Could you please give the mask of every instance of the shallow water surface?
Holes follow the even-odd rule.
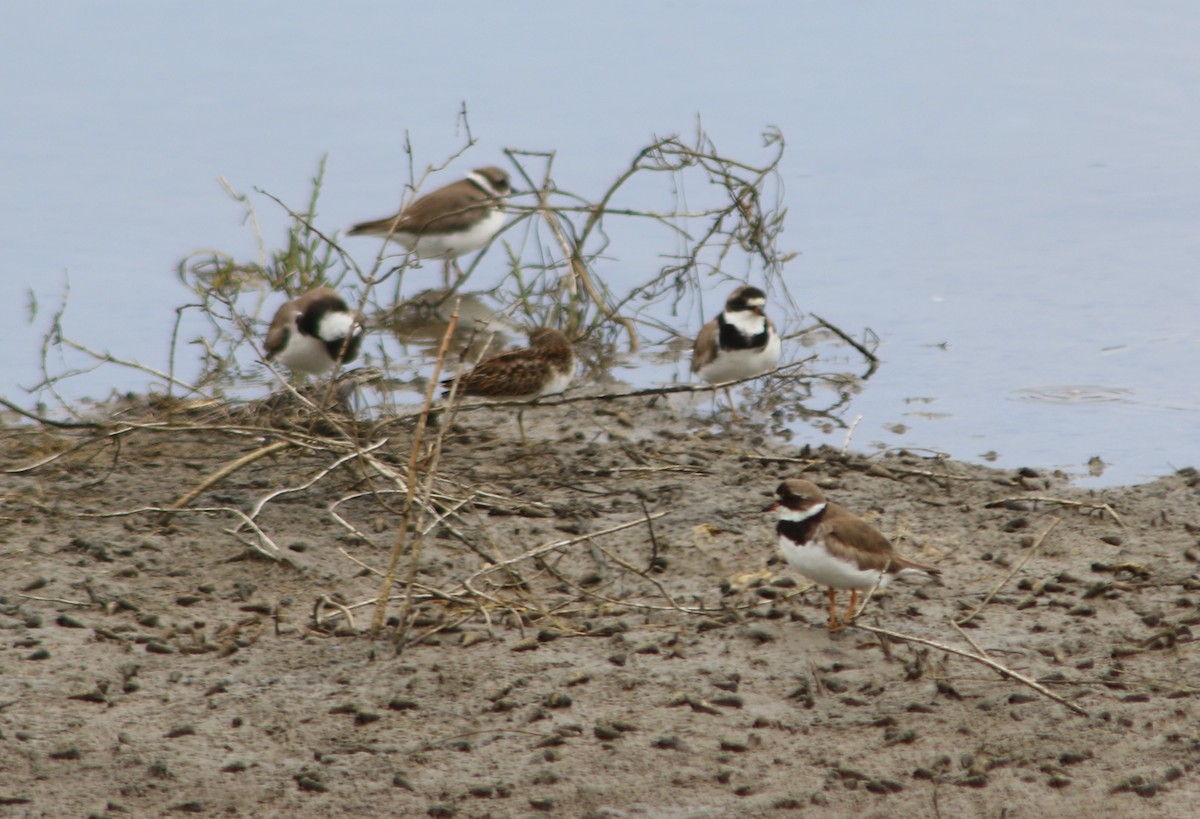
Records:
[[[255,259],[254,231],[216,182],[222,176],[240,193],[262,188],[299,207],[321,154],[330,156],[318,223],[332,231],[394,209],[409,171],[402,147],[410,138],[418,170],[462,144],[454,117],[465,100],[478,144],[446,173],[502,161],[502,147],[557,150],[556,177],[563,186],[591,194],[603,190],[653,134],[691,133],[698,114],[723,153],[758,161],[764,128],[778,125],[788,141],[784,172],[789,280],[800,305],[860,338],[868,329],[879,336],[882,368],[848,410],[857,448],[914,446],[1010,466],[1060,467],[1082,475],[1095,455],[1108,467],[1088,485],[1141,481],[1200,461],[1194,364],[1198,350],[1200,171],[1200,52],[1194,44],[1200,6],[1177,1],[1144,6],[1091,0],[967,7],[947,0],[918,4],[809,2],[748,7],[714,3],[620,2],[569,8],[536,3],[412,5],[369,3],[278,11],[219,1],[205,4],[65,3],[22,6],[0,33],[0,96],[6,107],[0,213],[4,244],[0,395],[29,406],[22,389],[38,381],[38,344],[67,280],[72,288],[64,327],[92,348],[164,369],[175,308],[189,298],[172,273],[185,254],[207,247]],[[146,379],[136,371],[106,367],[64,385],[66,397],[139,389]],[[254,199],[267,245],[280,241],[286,216],[261,195]],[[644,277],[646,269],[614,259],[604,275]],[[378,243],[352,239],[349,252],[369,260]],[[654,259],[677,249],[644,246],[627,255]],[[727,286],[714,282],[704,307],[711,315]],[[27,323],[29,292],[39,305],[32,325]]]

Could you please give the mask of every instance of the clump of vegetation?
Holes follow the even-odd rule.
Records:
[[[465,264],[452,287],[414,294],[408,282],[419,261],[385,242],[367,265],[354,258],[317,213],[326,162],[320,162],[305,206],[294,209],[270,193],[230,194],[242,205],[258,241],[258,260],[249,262],[218,251],[195,252],[180,263],[176,273],[193,298],[178,308],[166,372],[98,352],[67,337],[57,313],[43,350],[68,349],[89,359],[90,366],[133,367],[148,376],[147,396],[128,400],[107,419],[64,422],[18,410],[39,421],[89,430],[65,452],[115,445],[129,434],[205,433],[254,445],[161,508],[137,510],[168,520],[189,510],[196,498],[254,462],[290,448],[318,464],[303,489],[311,489],[343,466],[360,470],[369,491],[355,492],[330,506],[330,515],[342,502],[376,503],[379,513],[400,518],[376,605],[373,633],[379,632],[395,584],[404,583],[400,643],[412,619],[424,536],[472,507],[509,503],[493,493],[448,500],[464,486],[439,472],[439,458],[457,414],[494,404],[435,401],[449,361],[467,338],[481,334],[464,307],[468,296],[484,308],[484,318],[513,327],[551,326],[566,332],[595,376],[617,359],[647,361],[654,355],[685,356],[697,328],[735,286],[750,281],[768,293],[771,314],[785,337],[785,365],[758,380],[749,400],[764,408],[772,430],[785,434],[798,417],[835,428],[850,397],[877,366],[871,349],[820,318],[800,312],[791,292],[795,256],[779,246],[785,218],[779,170],[786,144],[780,132],[764,132],[761,160],[748,163],[725,155],[700,127],[691,137],[661,137],[636,151],[599,195],[585,195],[560,182],[554,152],[505,151],[517,192],[504,204],[510,220],[490,246]],[[313,386],[298,388],[262,361],[263,312],[321,284],[334,287],[365,317],[370,334],[362,367]],[[723,385],[663,383],[614,388],[590,378],[584,389],[543,403],[605,402],[683,392],[708,392]],[[280,550],[260,524],[262,510],[287,489],[270,493],[249,509],[220,509],[239,521],[230,534],[273,560]],[[442,318],[431,350],[406,351],[395,332],[417,310]],[[260,197],[286,212],[290,223],[282,244],[270,248],[257,224]],[[847,347],[862,359],[857,372],[818,372],[819,350],[830,342],[844,361]],[[445,163],[411,174],[410,193],[417,196],[436,173],[473,148],[475,141],[467,127],[465,142]],[[416,369],[423,400],[402,405],[394,397],[402,372]],[[80,371],[52,373],[44,362],[46,391]],[[369,393],[370,413],[346,412],[354,396]],[[181,361],[185,350],[200,350],[196,362]],[[580,539],[546,546],[558,551]],[[263,391],[264,372],[274,385]]]
[[[260,398],[263,379],[284,383],[279,374],[263,368],[261,342],[265,311],[318,285],[335,286],[367,319],[371,335],[365,360],[389,374],[420,368],[429,346],[412,353],[397,344],[422,339],[434,347],[452,310],[465,297],[508,329],[555,326],[575,340],[592,376],[635,354],[681,357],[689,347],[692,334],[737,283],[753,282],[768,293],[771,313],[783,332],[792,361],[828,342],[851,348],[863,363],[855,372],[816,372],[814,366],[790,368],[764,381],[753,397],[777,409],[777,427],[806,417],[830,429],[841,424],[840,412],[875,367],[872,335],[860,342],[814,315],[804,315],[793,296],[796,255],[779,244],[786,214],[779,170],[787,143],[774,128],[763,133],[763,158],[750,162],[724,155],[699,125],[692,137],[659,137],[635,152],[598,196],[573,190],[556,175],[557,153],[505,150],[517,193],[505,202],[510,221],[488,249],[465,262],[460,276],[450,289],[417,291],[410,284],[421,261],[386,242],[366,264],[342,247],[338,231],[320,222],[318,205],[327,167],[323,158],[313,176],[308,201],[296,209],[264,190],[253,196],[226,189],[241,206],[258,243],[257,260],[247,261],[214,249],[192,253],[179,263],[176,275],[194,298],[178,308],[166,372],[96,351],[67,337],[58,313],[46,338],[45,351],[65,347],[92,360],[87,368],[46,374],[42,390],[99,364],[132,367],[146,372],[148,394],[166,403],[227,401],[248,397],[247,384]],[[463,144],[443,162],[414,173],[411,146],[409,196],[419,195],[440,172],[476,146],[463,110]],[[258,208],[262,199],[286,212],[290,224],[279,246],[270,247],[259,226]],[[394,412],[395,377],[374,380],[379,392],[371,401]],[[480,327],[464,319],[455,348],[464,346]],[[629,269],[648,270],[645,276],[630,275]]]

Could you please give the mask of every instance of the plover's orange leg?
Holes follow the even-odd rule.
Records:
[[[739,423],[743,422],[737,411],[731,391],[729,388],[725,388],[725,393],[729,402],[732,417],[735,422]]]
[[[828,630],[832,633],[838,630],[836,615],[836,590],[833,586],[828,588],[829,608],[829,619]]]
[[[851,589],[851,600],[849,606],[843,619],[843,623],[849,623],[857,605],[858,593],[858,589]]]

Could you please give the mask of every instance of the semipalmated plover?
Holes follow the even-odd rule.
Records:
[[[780,550],[790,566],[813,581],[828,587],[829,605],[829,631],[837,631],[836,606],[836,589],[851,589],[851,601],[843,620],[843,626],[850,620],[856,606],[859,591],[886,587],[895,577],[912,574],[939,575],[941,570],[920,564],[897,555],[891,542],[875,528],[838,504],[827,501],[821,489],[809,480],[791,479],[782,482],[775,491],[780,498],[762,511],[778,511],[777,531]]]
[[[489,166],[473,170],[464,178],[418,198],[392,216],[353,225],[348,231],[349,236],[377,236],[397,242],[420,259],[445,259],[448,271],[450,262],[458,257],[485,247],[503,226],[504,216],[501,199],[512,191],[508,174],[498,167]]]
[[[267,360],[278,360],[294,372],[306,374],[320,374],[330,370],[337,362],[346,363],[357,357],[362,338],[362,324],[358,317],[335,291],[327,287],[320,287],[282,305],[275,315],[269,328],[264,346]]]
[[[703,326],[695,341],[690,370],[708,383],[714,384],[746,378],[772,370],[777,364],[781,350],[781,340],[770,319],[764,313],[766,297],[763,291],[753,286],[740,286],[728,296],[724,310],[714,319]],[[733,415],[738,417],[731,393],[726,389]]]
[[[529,346],[507,351],[480,361],[468,372],[458,377],[458,392],[465,395],[491,398],[532,399],[562,393],[574,377],[576,360],[572,345],[563,333],[555,329],[543,327],[532,330],[529,334]],[[518,422],[523,442],[525,439],[522,420],[523,412],[518,410]],[[447,395],[455,379],[443,380]]]

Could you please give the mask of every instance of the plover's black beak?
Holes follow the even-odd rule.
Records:
[[[780,507],[781,503],[779,501],[775,501],[765,507],[760,511],[764,512],[768,512],[777,511]]]

